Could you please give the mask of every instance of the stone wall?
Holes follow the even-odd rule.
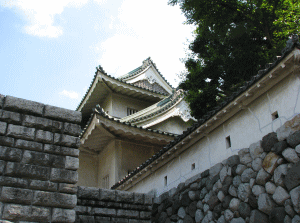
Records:
[[[173,222],[182,223],[223,223],[227,222],[234,223],[282,223],[296,223],[300,222],[300,129],[300,114],[287,122],[275,132],[273,132],[263,137],[261,141],[252,144],[247,148],[241,149],[237,155],[230,157],[226,160],[201,173],[154,199],[152,214],[152,222],[164,222],[169,223]]]
[[[78,198],[76,210],[76,222],[111,223],[111,222],[118,223],[150,223],[152,206],[152,196],[144,194],[138,193],[121,191],[101,189],[97,188],[89,187],[83,187],[79,186],[77,194]]]
[[[81,130],[79,125],[81,121],[81,113],[35,102],[8,96],[5,97],[0,95],[0,219],[16,222],[75,222],[75,208],[77,200],[77,187],[74,186],[78,180],[78,176],[77,169],[79,165],[78,157],[79,153],[78,147],[80,142],[78,136]]]

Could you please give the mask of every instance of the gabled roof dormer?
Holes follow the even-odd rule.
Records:
[[[135,86],[141,87],[150,90],[164,94],[171,94],[173,89],[173,88],[161,74],[154,63],[153,62],[150,57],[143,61],[143,65],[131,71],[125,75],[119,78],[121,80],[134,85]]]

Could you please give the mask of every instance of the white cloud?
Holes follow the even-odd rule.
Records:
[[[58,93],[61,95],[72,99],[80,99],[80,97],[78,93],[74,91],[70,91],[64,90],[63,91]]]
[[[54,25],[54,17],[62,13],[65,7],[73,7],[80,8],[89,1],[87,0],[0,0],[0,2],[2,7],[7,7],[12,9],[16,9],[25,15],[25,19],[28,20],[28,25],[23,28],[25,28],[25,32],[31,35],[42,37],[47,37],[54,38],[59,36],[63,34],[63,30],[61,26]]]
[[[96,51],[101,55],[97,62],[102,65],[105,71],[111,75],[120,76],[141,65],[142,61],[150,56],[156,64],[161,73],[174,85],[176,85],[175,79],[176,75],[185,69],[184,64],[180,62],[180,58],[185,58],[185,44],[188,38],[192,39],[192,31],[194,27],[183,24],[185,18],[178,7],[168,6],[167,1],[155,0],[150,1],[130,0],[125,0],[119,9],[119,13],[117,17],[112,17],[109,26],[115,33],[115,35],[103,42],[99,43],[95,46]]]

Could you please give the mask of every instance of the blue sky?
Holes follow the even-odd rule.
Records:
[[[141,65],[142,61],[150,56],[160,71],[175,88],[178,83],[177,74],[184,71],[184,66],[180,59],[185,57],[187,46],[187,39],[191,40],[194,27],[184,24],[185,18],[178,7],[169,6],[166,0],[155,0],[149,1],[141,0],[40,0],[0,0],[0,61],[1,69],[0,94],[14,96],[70,109],[76,108],[89,86],[95,73],[95,67],[100,64],[108,74],[118,77]]]

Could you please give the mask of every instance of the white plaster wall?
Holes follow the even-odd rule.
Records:
[[[82,151],[80,151],[79,160],[79,164],[80,168],[78,170],[78,176],[79,176],[77,185],[82,186],[96,187],[98,185],[97,182],[98,176],[97,178],[98,172],[98,157],[97,155],[93,155]]]
[[[173,160],[154,172],[142,181],[141,181],[128,191],[144,192],[148,192],[153,189],[157,189],[157,194],[161,194],[196,174],[200,173],[227,158],[236,154],[240,149],[249,147],[251,144],[260,140],[269,133],[274,131],[284,123],[300,112],[300,103],[298,99],[299,95],[300,85],[299,78],[293,75],[290,75],[253,102],[244,110],[242,110],[213,131],[206,137],[201,139],[186,150],[178,157]],[[225,138],[230,135],[232,146],[226,150],[226,142]],[[271,115],[274,111],[278,111],[279,118],[273,121]],[[164,187],[164,177],[168,176],[168,185]],[[195,163],[196,168],[191,171],[191,165]]]
[[[112,114],[112,94],[109,94],[105,100],[104,101],[102,105],[101,106],[104,110],[106,112],[110,115]]]
[[[135,99],[120,95],[116,94],[113,94],[112,97],[112,115],[119,118],[123,118],[123,117],[127,116],[127,108],[138,109],[136,110],[141,110],[147,107],[152,105],[153,103],[148,102]]]
[[[157,147],[141,145],[141,144],[132,143],[124,141],[119,141],[120,149],[120,151],[118,157],[120,157],[118,173],[118,180],[122,179],[124,177],[128,174],[128,170],[130,172],[134,170],[139,165],[144,162],[150,157],[160,150],[161,148]]]
[[[182,134],[184,130],[185,130],[190,126],[192,125],[193,121],[184,122],[181,118],[177,116],[178,117],[172,117],[162,122],[157,124],[150,127],[152,129],[157,129],[163,131],[169,132],[177,134]]]
[[[110,187],[116,183],[116,157],[115,144],[115,140],[112,140],[107,146],[107,147],[100,152],[98,162],[98,187],[103,188],[103,178],[109,175],[109,187]]]

